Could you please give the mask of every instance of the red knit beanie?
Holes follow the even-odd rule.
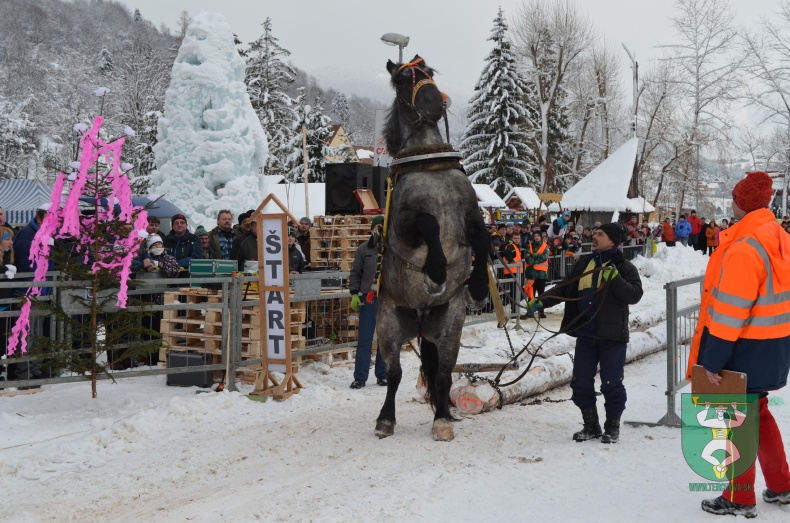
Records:
[[[737,183],[732,192],[733,198],[737,206],[745,212],[749,212],[761,208],[768,207],[773,195],[772,180],[767,173],[760,171],[747,173],[747,177]]]

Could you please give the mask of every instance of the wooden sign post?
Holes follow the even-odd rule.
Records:
[[[258,274],[260,305],[259,309],[262,340],[262,369],[256,380],[251,395],[262,396],[271,396],[277,400],[285,399],[300,391],[303,387],[293,373],[291,348],[290,319],[290,302],[287,218],[291,215],[276,197],[270,194],[251,217],[256,221],[258,256]],[[261,214],[262,209],[272,200],[278,205],[283,212],[276,214]],[[284,373],[284,379],[279,383],[272,372]]]

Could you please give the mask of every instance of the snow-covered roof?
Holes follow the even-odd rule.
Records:
[[[596,167],[562,196],[562,208],[577,211],[626,211],[631,207],[632,203],[627,194],[632,175],[637,152],[638,138],[632,138]]]
[[[536,192],[532,188],[526,187],[515,187],[503,198],[506,202],[515,197],[521,201],[523,209],[536,209],[541,207],[542,203]]]
[[[478,203],[480,207],[506,208],[507,206],[504,200],[498,196],[494,190],[486,184],[472,184],[478,199]]]
[[[648,202],[641,196],[637,196],[637,197],[630,199],[630,207],[626,209],[627,211],[643,213],[650,213],[655,211],[655,207]]]
[[[298,219],[307,215],[305,200],[305,190],[303,182],[293,184],[267,184],[264,191],[264,198],[270,194],[274,194],[281,203],[286,206],[291,213]],[[311,222],[315,216],[325,216],[325,183],[309,183],[308,188],[309,206],[310,214]],[[263,209],[263,213],[281,213],[275,202],[271,202]]]

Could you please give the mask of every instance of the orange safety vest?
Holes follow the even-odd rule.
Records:
[[[780,229],[769,209],[759,209],[748,213],[735,225],[720,232],[720,245],[712,254],[708,263],[704,281],[699,318],[689,354],[686,379],[691,379],[691,367],[698,362],[702,334],[706,327],[712,336],[732,342],[739,340],[779,340],[790,337],[790,265],[787,258],[790,251],[790,235]]]
[[[540,263],[532,265],[535,270],[541,271],[548,272],[549,267],[548,266],[548,258]],[[543,254],[546,250],[548,246],[544,241],[539,248],[537,254]],[[535,254],[533,250],[532,242],[529,243],[530,254],[533,255]]]
[[[511,242],[507,245],[513,245],[515,252],[515,256],[511,264],[504,266],[504,274],[517,274],[521,273],[523,267],[522,263],[522,259],[521,252],[519,248],[514,242]]]

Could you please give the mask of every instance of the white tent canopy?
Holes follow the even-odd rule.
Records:
[[[562,208],[574,211],[587,211],[600,212],[613,211],[617,212],[633,210],[632,207],[639,206],[641,211],[642,204],[633,202],[627,195],[634,167],[637,152],[638,138],[632,138],[606,159],[563,195],[562,202]]]
[[[508,208],[504,200],[498,196],[494,190],[486,184],[472,184],[478,199],[478,205],[483,208],[493,207],[494,208]]]
[[[504,201],[506,202],[515,197],[519,199],[522,203],[522,209],[530,209],[545,208],[537,194],[532,188],[526,187],[515,187],[505,196]]]

